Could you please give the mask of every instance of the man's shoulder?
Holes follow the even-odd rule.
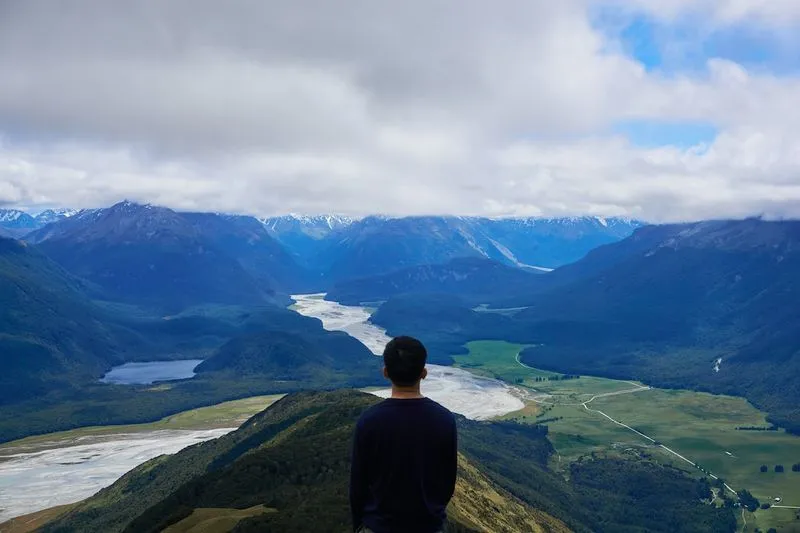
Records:
[[[429,398],[428,397],[430,409],[436,411],[440,416],[445,417],[451,419],[455,421],[455,417],[454,413],[447,408],[441,404]]]
[[[380,402],[371,406],[364,411],[363,411],[358,420],[358,425],[362,425],[366,423],[380,415],[386,408],[386,399]]]
[[[390,413],[395,412],[399,413],[405,411],[405,407],[410,407],[410,404],[398,404],[397,401],[408,402],[412,400],[395,400],[387,399],[370,407],[363,412],[359,418],[358,425],[362,426],[376,420],[382,419]],[[435,414],[437,417],[450,419],[455,421],[455,415],[448,409],[434,400],[426,397],[414,405],[416,413],[420,410]]]

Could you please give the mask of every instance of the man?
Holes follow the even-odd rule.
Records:
[[[411,337],[398,337],[388,343],[383,354],[384,366],[383,375],[391,381],[392,389],[391,397],[365,411],[356,425],[352,458],[350,498],[354,530],[366,533],[435,533],[443,530],[446,517],[446,507],[454,493],[457,469],[457,432],[453,413],[420,393],[420,382],[427,377],[426,363],[427,353],[421,342]]]

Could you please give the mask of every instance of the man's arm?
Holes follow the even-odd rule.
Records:
[[[350,489],[349,493],[351,512],[353,523],[353,530],[358,531],[362,524],[364,509],[366,503],[367,489],[367,484],[365,455],[365,450],[362,444],[363,436],[360,424],[357,424],[354,434],[351,459]]]
[[[455,420],[453,416],[452,425],[452,432],[451,449],[449,455],[446,473],[447,477],[448,501],[451,499],[455,491],[455,487],[456,483],[458,466],[458,445],[457,428]]]

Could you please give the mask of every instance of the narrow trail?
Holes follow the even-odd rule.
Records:
[[[598,413],[613,423],[629,430],[633,432],[654,444],[697,469],[697,464],[679,453],[663,444],[659,443],[653,438],[639,431],[634,428],[615,419],[600,410],[589,408],[587,404],[598,398],[612,396],[622,394],[637,392],[650,389],[651,387],[639,386],[639,388],[624,391],[620,391],[613,393],[607,393],[594,396],[589,400],[582,404],[585,409],[590,412]],[[725,488],[734,494],[738,493],[726,483],[724,483]],[[708,473],[709,477],[716,480],[719,477],[709,472]]]
[[[521,366],[527,369],[534,370],[539,370],[529,366],[521,361],[521,352],[522,354],[521,350],[516,356],[515,358],[517,363]]]
[[[632,385],[636,388],[594,395],[585,402],[573,404],[565,403],[558,403],[558,405],[570,406],[576,406],[581,405],[586,411],[599,414],[611,422],[634,433],[695,468],[699,468],[696,463],[672,449],[660,443],[650,436],[643,433],[630,426],[615,419],[602,411],[591,408],[587,405],[599,398],[610,397],[619,395],[635,393],[652,389],[652,387],[641,385],[635,382],[625,380],[624,382]],[[552,396],[543,392],[538,395],[533,395],[529,394],[525,394],[526,399],[542,404],[549,405],[555,405],[555,402],[544,401],[545,398],[549,398]],[[538,371],[538,369],[529,366],[521,361],[521,352],[516,355],[516,362],[521,366],[527,369]],[[800,506],[776,505],[771,505],[772,508],[792,509],[800,510]],[[733,494],[737,496],[737,491],[728,484],[724,482],[724,487]],[[747,527],[747,523],[744,509],[742,509],[743,532]],[[708,476],[715,480],[720,479],[715,475],[707,471]]]

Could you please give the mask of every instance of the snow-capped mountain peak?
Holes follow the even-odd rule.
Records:
[[[0,222],[11,222],[19,220],[21,216],[22,217],[27,214],[19,210],[11,209],[4,209],[0,211]]]
[[[64,219],[69,218],[79,213],[78,210],[66,208],[56,208],[52,209],[48,209],[39,213],[35,218],[36,221],[41,224],[46,224]]]
[[[0,209],[0,227],[17,231],[32,229],[37,228],[37,223],[34,218],[27,213],[23,211],[15,209]]]
[[[272,231],[281,231],[290,228],[298,230],[334,230],[348,226],[357,221],[357,218],[333,214],[315,215],[304,215],[291,213],[286,215],[275,217],[259,218],[259,221]]]

